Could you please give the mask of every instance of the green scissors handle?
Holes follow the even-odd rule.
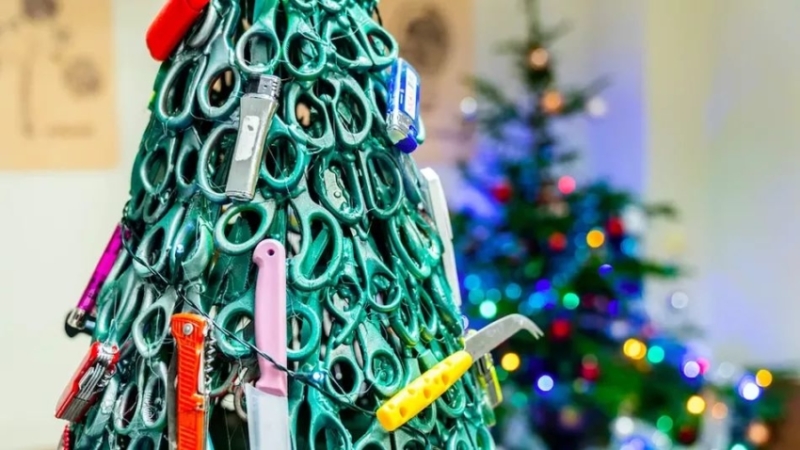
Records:
[[[111,422],[115,404],[120,390],[120,376],[116,373],[108,382],[99,401],[88,413],[82,433],[75,446],[76,449],[93,449],[110,448],[102,446],[104,435],[109,432],[108,424]]]
[[[169,381],[167,366],[163,361],[157,361],[140,358],[136,364],[135,379],[129,382],[122,390],[113,412],[113,427],[116,432],[122,435],[131,436],[132,440],[147,439],[152,440],[156,446],[151,448],[157,448],[162,437],[161,432],[166,427],[168,406],[165,397]],[[132,449],[140,446],[131,444]]]
[[[410,272],[419,279],[427,279],[431,274],[433,266],[440,260],[442,251],[442,244],[430,225],[418,214],[400,214],[389,220],[389,237],[394,251],[407,267]]]
[[[304,213],[299,217],[301,240],[299,252],[289,262],[288,273],[293,286],[300,290],[311,291],[336,283],[337,275],[343,260],[343,235],[342,230],[335,217],[326,209],[316,203],[310,196],[308,190],[308,184],[304,176],[301,193],[289,201],[294,211]],[[321,230],[315,235],[312,226],[315,222],[322,226]],[[329,258],[322,258],[330,246]],[[326,265],[325,269],[320,271],[316,268],[322,265]]]
[[[273,119],[267,140],[264,162],[261,166],[260,177],[272,192],[288,193],[294,191],[308,167],[310,156],[306,150],[304,145],[293,142],[293,136],[288,127],[277,115]]]
[[[139,166],[139,175],[144,191],[151,196],[157,196],[162,194],[164,190],[171,186],[174,174],[174,165],[177,153],[177,140],[173,137],[162,136],[153,148],[146,152]]]
[[[402,386],[404,366],[395,351],[381,334],[373,322],[365,322],[357,330],[357,340],[362,351],[363,359],[363,365],[366,369],[365,374],[365,379],[382,396],[389,397],[397,392]]]
[[[181,226],[185,210],[184,206],[177,204],[169,210],[165,216],[148,230],[143,237],[135,253],[137,258],[133,263],[134,270],[140,278],[147,279],[153,276],[155,271],[168,279],[168,273],[170,256],[169,245],[173,242]]]
[[[276,21],[277,7],[280,0],[256,0],[254,7],[254,13],[251,27],[240,37],[236,44],[235,57],[236,63],[242,72],[251,77],[275,73],[278,65],[283,58],[280,41],[276,32]]]
[[[128,338],[129,333],[138,313],[152,304],[155,298],[155,292],[152,286],[143,282],[134,275],[133,270],[129,268],[120,278],[114,281],[112,287],[104,291],[98,303],[96,321],[94,333],[94,339],[103,342],[110,342],[120,345]]]
[[[396,277],[404,300],[394,312],[389,317],[391,329],[404,345],[408,347],[413,347],[419,342],[420,336],[420,318],[422,315],[420,308],[420,304],[415,291],[415,287],[409,288],[409,277],[408,273],[403,269],[402,264],[396,257],[392,257],[391,266]]]
[[[239,105],[239,95],[242,85],[241,75],[235,64],[235,53],[233,49],[232,38],[239,24],[240,10],[238,2],[230,2],[230,6],[216,32],[212,37],[204,52],[205,62],[199,83],[199,87],[196,91],[196,99],[200,110],[208,120],[221,121],[227,119]],[[230,92],[224,102],[219,105],[212,105],[210,97],[214,83],[226,72],[232,75],[232,86]]]
[[[141,311],[133,323],[131,332],[134,345],[141,356],[147,359],[155,357],[160,351],[167,337],[170,333],[170,319],[175,309],[176,303],[178,299],[178,295],[176,291],[173,287],[169,287],[159,298],[148,307]]]
[[[378,149],[376,142],[372,141],[357,156],[364,194],[370,214],[381,220],[386,220],[395,216],[400,208],[404,197],[403,178],[394,156],[384,149]]]
[[[318,34],[315,28],[308,19],[317,0],[282,0],[287,20],[287,26],[284,39],[282,44],[283,66],[292,77],[302,81],[309,81],[314,80],[322,76],[327,67],[327,45]]]
[[[198,195],[193,198],[181,226],[178,230],[170,246],[169,263],[175,278],[181,277],[183,282],[191,282],[198,279],[206,273],[214,254],[215,249],[211,226],[217,215],[205,197]]]
[[[175,165],[175,180],[177,188],[178,199],[185,201],[192,197],[199,190],[197,180],[199,154],[202,144],[197,131],[194,127],[190,127],[182,132]]]
[[[252,203],[237,203],[229,206],[217,221],[214,230],[214,239],[219,250],[230,255],[241,255],[252,251],[256,245],[267,237],[273,220],[276,215],[277,206],[274,199],[266,199],[257,196]],[[248,237],[235,239],[228,236],[228,223],[238,216],[241,221],[243,216],[251,217],[258,221],[255,228]]]
[[[358,37],[365,52],[372,63],[372,70],[379,71],[388,67],[397,60],[399,53],[399,47],[394,37],[374,21],[370,15],[365,12],[365,10],[357,5],[351,4],[347,8],[347,13],[349,17],[351,28]]]
[[[164,64],[167,73],[156,86],[156,95],[153,113],[157,121],[170,130],[177,131],[187,128],[193,122],[193,95],[198,89],[202,77],[205,72],[208,61],[199,51],[187,51],[176,56],[174,60]],[[188,79],[187,83],[181,84],[183,79]]]
[[[253,336],[246,336],[243,331],[237,331],[237,328],[243,319],[253,321],[254,295],[254,290],[250,289],[243,295],[237,299],[227,304],[220,310],[215,319],[218,326],[214,330],[217,344],[221,352],[229,357],[238,359],[248,356],[252,354],[251,345],[253,345]],[[228,333],[233,334],[237,339],[231,339]]]
[[[199,189],[207,199],[214,203],[219,204],[226,203],[228,199],[224,192],[224,185],[227,178],[228,164],[219,164],[227,155],[222,145],[224,138],[231,135],[236,135],[238,128],[238,123],[228,121],[219,124],[209,133],[199,152],[196,181]]]
[[[315,293],[309,294],[303,292],[304,298],[310,301],[303,301],[298,294],[289,295],[287,307],[289,324],[296,323],[297,332],[297,336],[287,336],[287,342],[291,342],[295,339],[299,344],[298,348],[287,347],[287,360],[294,362],[303,362],[311,358],[317,358],[317,352],[320,344],[322,333],[322,322],[320,318],[321,311],[316,311],[308,304],[319,304],[318,300],[313,303],[310,302],[319,294]],[[293,327],[289,326],[287,331],[292,332]]]
[[[341,222],[348,225],[354,225],[361,221],[367,210],[362,191],[354,152],[332,151],[319,156],[312,168],[314,189],[321,204],[325,207]]]

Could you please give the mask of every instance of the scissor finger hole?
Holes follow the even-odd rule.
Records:
[[[225,241],[225,245],[228,250],[234,250],[239,253],[252,250],[268,231],[269,223],[266,211],[251,204],[238,204],[229,208],[219,220],[225,224],[223,235]],[[243,227],[250,232],[235,232],[239,227]]]
[[[298,106],[296,107],[294,121],[303,127],[306,134],[314,139],[318,139],[324,136],[326,132],[328,124],[323,105],[318,100],[313,98],[308,93],[304,93],[299,96],[297,102]]]
[[[115,427],[119,431],[125,431],[131,426],[137,412],[139,391],[137,383],[129,383],[125,388],[117,401],[114,416],[115,414]]]
[[[294,168],[298,162],[299,156],[297,148],[292,140],[285,136],[281,136],[271,140],[268,144],[263,157],[264,169],[269,176],[280,183],[289,178],[294,176],[292,168]]]
[[[369,29],[366,33],[366,37],[369,45],[373,52],[379,56],[384,57],[390,56],[395,45],[390,36],[389,36],[379,28],[375,28],[373,29]]]
[[[394,387],[398,384],[402,373],[402,368],[398,359],[386,349],[379,349],[371,353],[371,363],[369,369],[372,375],[373,381],[378,384],[385,387],[392,387],[391,391],[395,391]]]
[[[357,373],[358,369],[355,365],[353,361],[343,357],[337,357],[332,362],[330,372],[327,378],[328,382],[333,390],[339,394],[350,397],[355,394],[358,387],[358,380]]]
[[[175,74],[171,79],[165,80],[166,85],[162,87],[167,93],[161,97],[161,105],[163,109],[167,114],[172,115],[184,112],[187,102],[190,102],[192,97],[191,82],[195,75],[197,68],[193,63],[195,61],[186,59],[180,62]]]
[[[209,103],[212,107],[220,107],[227,103],[233,92],[236,80],[234,72],[229,68],[214,75],[209,84],[207,95],[208,95]]]
[[[145,387],[143,394],[143,405],[141,413],[145,426],[150,427],[165,419],[167,410],[166,399],[167,380],[157,376],[150,379]]]
[[[246,67],[252,70],[257,70],[266,68],[270,61],[274,61],[279,55],[278,49],[277,36],[263,32],[257,32],[255,31],[248,33],[238,45],[242,62]]]
[[[351,30],[339,28],[337,27],[331,34],[330,42],[333,44],[337,56],[350,61],[358,60],[360,47],[355,39],[355,35]]]
[[[190,148],[184,148],[182,152],[179,154],[177,164],[177,177],[180,183],[186,186],[193,184],[197,175],[199,156],[199,149],[195,147]]]
[[[289,310],[290,312],[288,319],[292,325],[291,329],[287,328],[287,337],[288,341],[293,343],[292,347],[287,349],[287,360],[297,363],[302,360],[308,357],[317,350],[317,346],[321,339],[321,332],[318,320],[313,320],[314,311],[306,306],[295,306]]]
[[[167,184],[171,169],[168,157],[167,150],[164,146],[159,145],[145,156],[142,167],[144,173],[143,178],[145,190],[152,195],[158,195],[163,191]]]
[[[289,63],[293,68],[302,69],[306,68],[315,64],[320,66],[325,56],[322,52],[321,41],[315,33],[311,36],[298,32],[290,35],[284,51],[288,50],[286,57]]]

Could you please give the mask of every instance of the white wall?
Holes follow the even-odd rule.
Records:
[[[0,173],[0,235],[4,239],[0,261],[0,298],[5,306],[0,317],[0,341],[4,346],[1,358],[0,384],[3,388],[0,413],[0,447],[4,449],[53,449],[65,424],[53,418],[55,404],[70,375],[86,351],[88,339],[68,340],[63,331],[63,321],[66,313],[77,301],[116,223],[127,196],[130,166],[148,115],[146,110],[157,65],[149,58],[144,42],[144,32],[161,4],[161,0],[114,0],[115,37],[120,144],[124,156],[119,168],[107,172],[67,173]]]

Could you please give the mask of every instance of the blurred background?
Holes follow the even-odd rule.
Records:
[[[473,74],[500,85],[510,98],[523,98],[530,89],[514,67],[514,55],[498,51],[498,45],[510,39],[528,40],[531,14],[536,15],[543,30],[565,25],[557,39],[539,42],[549,57],[544,63],[563,92],[606,79],[604,88],[587,94],[584,113],[553,123],[559,146],[578,150],[580,156],[563,171],[579,187],[601,179],[648,202],[666,202],[677,211],[676,219],[647,221],[641,239],[640,254],[681,267],[680,277],[647,281],[642,292],[645,309],[656,329],[674,328],[675,322],[692,323],[703,335],[673,333],[713,368],[725,364],[763,377],[762,369],[780,373],[800,368],[796,255],[800,252],[797,168],[800,164],[800,29],[796,26],[800,5],[790,0],[657,0],[541,0],[527,15],[522,0],[382,0],[380,15],[422,77],[423,111],[429,142],[413,155],[420,166],[433,166],[445,181],[451,208],[460,211],[478,201],[467,195],[458,162],[492,145],[482,136],[476,111],[490,104],[465,81]],[[7,308],[0,320],[0,338],[5,344],[0,380],[5,388],[0,423],[4,449],[51,449],[63,425],[51,413],[68,375],[87,349],[85,342],[64,337],[63,318],[82,289],[127,198],[130,168],[149,114],[147,107],[158,65],[149,55],[143,37],[163,0],[26,0],[0,4],[0,129],[6,141],[0,150],[0,233],[5,239],[0,267],[0,296]],[[790,375],[779,414],[758,420],[755,409],[742,409],[742,448],[800,448],[790,431],[794,419]],[[732,448],[733,440],[719,447],[699,441],[697,449]],[[753,425],[768,423],[766,439]],[[530,60],[534,47],[526,47],[521,56]],[[658,427],[675,439],[674,429]]]

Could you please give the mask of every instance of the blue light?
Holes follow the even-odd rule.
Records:
[[[637,242],[632,237],[628,237],[622,240],[621,249],[624,254],[628,256],[634,256],[636,252]]]
[[[695,361],[689,361],[683,366],[683,371],[684,375],[688,378],[693,379],[700,375],[700,368],[699,364]]]
[[[538,310],[543,308],[547,302],[547,298],[546,295],[540,292],[536,292],[531,294],[528,300],[528,303],[533,310]]]
[[[480,277],[474,274],[469,274],[471,275],[466,276],[464,280],[464,285],[466,289],[471,290],[478,289],[481,285],[481,281]]]
[[[606,276],[610,274],[613,270],[612,266],[609,264],[602,264],[599,268],[598,273],[602,276]]]
[[[538,291],[545,291],[550,289],[552,285],[551,284],[549,280],[545,279],[541,279],[536,282],[535,289]]]
[[[483,290],[479,289],[474,289],[469,291],[468,298],[471,304],[477,304],[484,300],[485,296]]]
[[[543,392],[548,392],[553,389],[554,385],[554,380],[548,375],[543,375],[538,379],[537,383],[537,387]]]
[[[506,287],[505,292],[506,295],[509,299],[516,300],[520,298],[522,291],[521,287],[515,283],[511,283]]]
[[[497,289],[494,288],[489,290],[486,293],[486,299],[490,301],[496,302],[499,301],[502,297],[502,293]]]
[[[494,318],[497,312],[497,308],[496,304],[490,301],[485,301],[480,304],[480,315],[487,319],[491,319]]]
[[[751,401],[756,400],[761,394],[761,388],[756,384],[754,380],[747,376],[739,385],[739,392],[740,396],[746,400]]]

